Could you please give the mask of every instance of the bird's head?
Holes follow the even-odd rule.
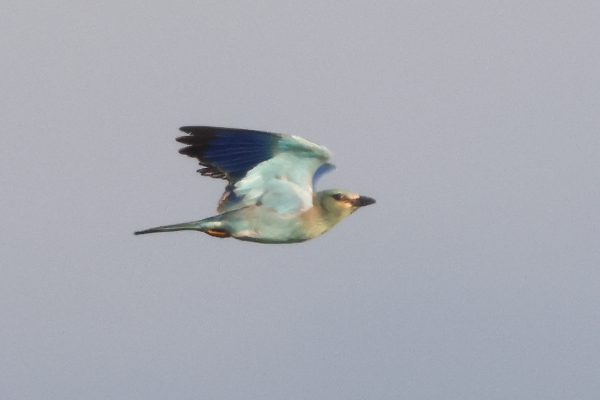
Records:
[[[319,204],[321,209],[339,221],[352,213],[361,207],[376,203],[375,199],[365,196],[361,196],[356,193],[347,190],[339,189],[331,189],[317,193],[317,204]]]

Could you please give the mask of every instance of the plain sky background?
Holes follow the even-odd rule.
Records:
[[[599,399],[600,391],[600,2],[596,1],[200,1],[3,1],[0,7],[0,115],[2,138],[0,149],[0,399]],[[257,129],[299,135],[330,148],[338,170],[320,180],[319,188],[343,187],[376,198],[379,203],[357,212],[323,237],[298,245],[264,245],[213,238],[193,231],[135,237],[132,231],[212,216],[225,182],[199,177],[195,161],[176,153],[180,125],[212,125]]]

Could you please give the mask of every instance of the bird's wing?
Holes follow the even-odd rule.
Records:
[[[225,179],[232,183],[242,179],[246,173],[260,163],[273,157],[278,142],[282,136],[277,134],[250,130],[199,126],[187,126],[179,129],[190,135],[177,138],[176,141],[189,146],[179,149],[180,153],[198,159],[202,168],[198,172],[205,176]]]
[[[202,175],[226,179],[228,184],[219,204],[218,211],[223,212],[258,204],[284,214],[293,214],[304,211],[312,206],[313,182],[323,173],[333,169],[332,165],[326,163],[332,154],[326,148],[298,137],[250,130],[210,127],[182,127],[181,130],[189,134],[176,140],[189,146],[180,149],[181,153],[198,159],[203,168],[199,170]]]

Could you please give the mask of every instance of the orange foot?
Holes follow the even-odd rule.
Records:
[[[231,235],[228,231],[220,229],[207,229],[205,232],[210,235],[215,237],[224,238],[230,237]]]

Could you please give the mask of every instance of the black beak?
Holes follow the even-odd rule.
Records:
[[[360,197],[354,200],[354,205],[358,207],[361,207],[376,203],[376,200],[372,198],[365,196],[360,196]]]

